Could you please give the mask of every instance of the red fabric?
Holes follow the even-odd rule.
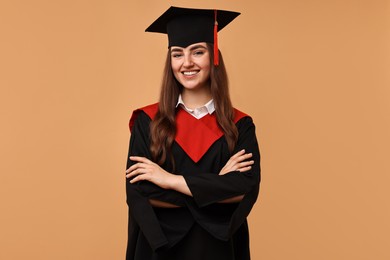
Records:
[[[131,131],[135,121],[137,117],[139,112],[142,111],[143,111],[152,119],[154,118],[158,110],[158,103],[155,103],[133,111],[132,115],[130,119],[129,124],[130,131]]]
[[[198,162],[209,149],[213,143],[223,136],[223,132],[218,125],[214,112],[212,115],[208,114],[200,119],[197,119],[188,113],[179,106],[176,116],[177,131],[175,140],[194,162]],[[135,110],[130,120],[129,126],[131,130],[137,116],[140,111],[143,111],[153,120],[158,110],[158,103]],[[235,114],[234,123],[237,123],[239,120],[247,115],[239,110],[235,109]]]
[[[179,109],[176,116],[177,131],[175,139],[176,141],[189,156],[194,162],[198,162],[206,152],[207,152],[211,145],[223,135],[223,133],[218,126],[215,119],[215,115],[210,115],[208,114],[200,119],[197,119],[182,109]]]
[[[214,10],[215,17],[214,26],[214,65],[217,66],[219,65],[219,60],[218,43],[218,29],[217,14],[217,10]]]
[[[248,116],[248,115],[236,109],[234,109],[235,116],[234,121],[234,123],[236,123],[241,119],[244,117]]]

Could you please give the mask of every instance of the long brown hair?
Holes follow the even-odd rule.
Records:
[[[183,88],[180,83],[176,80],[171,67],[171,54],[169,49],[168,51],[164,71],[159,102],[159,109],[151,124],[151,145],[150,149],[154,161],[161,165],[165,162],[168,157],[174,162],[171,152],[171,148],[175,138],[176,130],[175,117],[177,100]],[[218,125],[224,133],[228,146],[229,152],[232,153],[238,138],[238,131],[234,123],[234,110],[231,102],[228,85],[228,78],[221,52],[219,52],[219,66],[211,66],[210,79],[210,90],[215,106],[215,113]],[[210,64],[213,64],[213,45],[208,43],[207,45],[210,56]]]

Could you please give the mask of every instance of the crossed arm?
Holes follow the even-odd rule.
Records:
[[[136,163],[126,170],[126,178],[131,179],[129,183],[134,183],[145,180],[150,182],[164,189],[171,189],[189,196],[193,196],[183,176],[170,173],[166,171],[157,164],[144,157],[132,156],[129,158]],[[220,171],[219,175],[223,175],[229,172],[234,171],[244,172],[250,170],[254,161],[252,160],[247,161],[252,157],[252,153],[245,153],[245,150],[241,150],[232,156],[226,164]],[[152,206],[169,208],[178,206],[169,203],[151,199],[150,202]],[[244,195],[241,195],[221,201],[219,203],[233,203],[241,201]]]

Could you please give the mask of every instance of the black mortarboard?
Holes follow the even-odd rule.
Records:
[[[218,66],[218,48],[217,31],[221,30],[241,13],[231,11],[208,9],[195,9],[175,7],[172,6],[165,12],[144,31],[149,32],[163,33],[168,35],[169,47],[174,46],[186,47],[194,43],[201,42],[214,43],[214,64]]]

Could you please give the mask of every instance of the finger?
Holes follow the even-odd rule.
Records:
[[[238,164],[238,168],[241,168],[249,166],[254,164],[254,161],[252,160],[250,161],[246,161]]]
[[[248,159],[252,157],[254,155],[251,153],[247,153],[245,154],[244,154],[234,158],[232,157],[231,159],[233,163],[239,163]]]
[[[126,173],[131,173],[129,172],[133,171],[138,168],[145,168],[149,165],[148,164],[142,163],[137,163],[133,165],[126,170]]]
[[[230,159],[225,165],[223,168],[224,169],[228,169],[233,163],[234,162]]]
[[[245,172],[250,170],[251,168],[251,166],[246,166],[248,167],[239,168],[237,171],[241,172]]]
[[[143,173],[143,175],[139,175],[134,178],[131,180],[130,179],[130,183],[135,183],[139,181],[146,180],[147,175],[146,177]]]
[[[126,170],[126,173],[129,173],[133,171],[139,167],[139,163],[135,163],[137,164],[134,164]]]
[[[144,157],[136,156],[130,156],[130,158],[129,156],[130,160],[144,163],[148,164],[152,163],[152,161]]]
[[[130,178],[140,175],[147,173],[147,170],[143,168],[138,168],[140,169],[137,169],[127,174],[126,173],[126,178]]]
[[[252,157],[253,155],[252,153],[248,153],[246,154],[245,154],[237,158],[236,161],[238,163],[242,162]]]
[[[226,164],[226,166],[229,166],[238,162],[240,162],[239,158],[244,155],[245,151],[245,149],[242,149],[242,150],[238,152],[231,157]]]
[[[245,167],[249,166],[254,164],[254,162],[252,159],[251,161],[235,162],[234,164],[230,165],[228,169],[232,171],[237,171],[242,168]]]
[[[245,153],[245,149],[243,149],[241,150],[232,156],[231,159],[234,159],[244,154]]]

